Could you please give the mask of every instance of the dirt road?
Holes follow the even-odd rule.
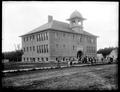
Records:
[[[105,65],[95,66],[77,67],[58,69],[50,70],[38,71],[27,73],[25,75],[25,73],[21,75],[8,77],[4,77],[2,80],[3,87],[10,88],[25,89],[31,90],[32,89],[61,89],[59,90],[66,89],[78,89],[82,90],[87,89],[89,90],[96,89],[100,90],[105,89],[111,90],[112,89],[117,89],[117,80],[116,76],[117,72],[116,71],[117,67],[116,64],[113,64],[109,65]]]

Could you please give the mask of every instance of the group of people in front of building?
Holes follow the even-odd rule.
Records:
[[[78,57],[77,61],[78,61],[79,64],[93,64],[91,65],[99,63],[105,63],[103,64],[107,63],[111,63],[119,61],[116,59],[118,58],[114,59],[114,57],[101,58],[100,61],[97,57],[93,57],[83,56],[82,57]],[[72,58],[74,59],[67,59],[66,61],[68,62],[68,66],[70,66],[74,64],[74,61],[77,59]],[[57,59],[58,63],[58,67],[60,67],[60,62],[62,61],[58,60]]]

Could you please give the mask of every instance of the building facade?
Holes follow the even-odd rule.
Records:
[[[55,20],[54,21],[52,16],[48,16],[48,22],[45,24],[31,31],[26,34],[21,36],[22,40],[22,48],[24,53],[22,57],[22,61],[25,62],[33,61],[36,62],[44,62],[55,61],[59,58],[61,58],[61,60],[65,61],[66,59],[75,58],[77,57],[78,52],[80,52],[85,56],[89,56],[96,57],[97,41],[97,36],[94,35],[83,30],[83,21],[86,19],[82,17],[82,16],[78,11],[74,11],[71,15],[69,19],[66,19],[70,22],[69,23],[65,23],[60,21]]]

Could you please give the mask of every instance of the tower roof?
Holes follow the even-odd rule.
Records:
[[[82,18],[82,15],[76,10],[70,15],[70,19],[78,17],[76,18]]]
[[[81,20],[85,20],[85,18],[83,18],[81,14],[76,10],[70,15],[70,18],[66,20],[71,20],[75,18],[79,18]]]

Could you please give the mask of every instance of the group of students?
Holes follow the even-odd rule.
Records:
[[[103,63],[113,63],[114,62],[114,58],[112,57],[105,58],[101,58],[100,60],[96,57],[91,57],[86,56],[82,57],[79,57],[78,59],[78,63],[81,64],[90,64]],[[69,66],[70,66],[74,64],[73,61],[74,63],[74,59],[69,59],[68,61],[67,59],[68,65]],[[58,60],[58,67],[60,67],[60,62],[62,61]],[[118,61],[116,58],[116,63]]]
[[[92,64],[97,62],[97,58],[95,57],[91,57],[85,56],[80,58],[79,57],[78,62],[83,63],[91,63]]]

